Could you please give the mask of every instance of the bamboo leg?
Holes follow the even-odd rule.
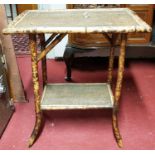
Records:
[[[35,107],[36,119],[35,126],[32,133],[30,138],[29,141],[29,147],[31,147],[36,140],[40,132],[42,121],[42,113],[40,107],[40,101],[39,86],[38,69],[37,60],[37,56],[36,39],[36,35],[34,34],[30,34],[29,36],[30,44],[29,42],[31,53],[32,69],[33,86],[34,88],[34,97]]]
[[[116,139],[117,143],[120,148],[123,147],[122,138],[119,131],[118,124],[117,114],[118,112],[118,102],[120,98],[121,92],[121,90],[123,78],[124,67],[125,57],[126,46],[127,36],[126,34],[122,34],[121,37],[120,53],[119,58],[119,62],[118,71],[117,80],[115,92],[114,101],[114,107],[112,115],[112,123],[114,135]]]
[[[110,51],[109,63],[108,72],[108,77],[107,81],[111,86],[112,80],[113,66],[114,62],[114,48],[116,47],[111,46]]]
[[[43,58],[42,59],[42,73],[43,83],[43,87],[46,85],[47,81],[47,69],[46,56]],[[43,34],[39,34],[41,46],[41,50],[42,52],[45,48],[45,35]]]
[[[114,59],[114,55],[115,45],[118,38],[119,34],[115,33],[113,33],[111,38],[108,39],[111,46],[110,49],[109,63],[108,72],[108,77],[107,81],[111,86],[112,82],[112,75],[113,71]]]
[[[117,111],[113,110],[112,117],[112,122],[113,132],[117,143],[118,147],[122,148],[123,146],[122,138],[119,130],[117,116]]]

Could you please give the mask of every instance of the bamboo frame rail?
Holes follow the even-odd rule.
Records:
[[[38,62],[43,58],[44,58],[49,51],[53,48],[64,38],[66,34],[59,34],[50,45],[47,46],[46,49],[43,50],[37,57],[37,62]]]
[[[54,37],[58,35],[57,33],[53,33],[45,42],[45,46],[47,46],[54,38]]]

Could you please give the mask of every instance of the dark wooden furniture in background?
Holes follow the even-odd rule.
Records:
[[[38,5],[36,4],[18,4],[16,5],[17,9],[17,15],[18,15],[24,11],[27,10],[37,10],[38,9]]]
[[[131,4],[129,5],[129,4],[125,6],[136,12],[137,14],[138,15],[147,23],[152,27],[153,19],[153,5],[147,4],[143,4],[145,5],[141,4],[139,5],[135,4]],[[149,44],[151,40],[151,34],[153,33],[143,33],[145,34],[139,33],[132,34],[134,33],[130,34],[129,33],[128,39],[128,43],[131,44]]]
[[[130,4],[131,5],[124,4],[118,5],[120,4],[115,5],[107,4],[108,5],[102,4],[68,4],[67,7],[68,9],[79,8],[100,8],[123,7],[127,7],[134,11],[147,23],[151,26],[152,26],[153,14],[153,5],[146,4],[142,5]],[[69,34],[69,39],[68,44],[73,46],[76,47],[86,48],[89,47],[100,47],[109,46],[109,44],[105,38],[100,34]],[[131,33],[128,37],[128,44],[147,44],[150,42],[151,38],[151,33],[143,33],[145,34],[138,33],[134,33],[136,34]]]
[[[66,47],[63,58],[66,64],[67,71],[65,79],[68,81],[72,80],[71,79],[71,68],[75,53],[80,53],[87,52],[89,51],[85,49],[91,49],[89,48],[96,49],[105,47],[109,47],[110,45],[106,38],[101,34],[97,33],[91,34],[82,34],[78,33],[80,34],[69,34],[68,44]],[[152,26],[153,14],[153,5],[145,4],[138,5],[132,4],[128,5],[124,4],[99,4],[68,4],[67,7],[68,9],[72,9],[97,8],[125,8],[125,7],[129,8],[137,13],[145,22],[151,26]],[[128,36],[128,42],[127,40],[128,45],[140,45],[149,44],[151,39],[151,33],[140,33],[136,32],[138,33],[129,33]],[[115,45],[119,44],[119,42],[120,38],[119,37]]]

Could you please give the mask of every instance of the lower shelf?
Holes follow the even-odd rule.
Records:
[[[41,102],[41,109],[44,110],[50,110],[72,109],[84,109],[103,108],[113,108],[113,97],[111,89],[109,84],[105,83],[75,83],[65,83],[61,84],[48,84],[45,86]]]

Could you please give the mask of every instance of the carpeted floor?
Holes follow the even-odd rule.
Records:
[[[154,93],[155,87],[155,60],[128,60],[126,63],[126,67],[121,99],[120,103],[119,124],[120,129],[123,139],[124,149],[155,149],[155,97]],[[43,131],[38,139],[31,149],[83,149],[95,149],[99,150],[104,149],[118,149],[112,132],[111,119],[111,111],[107,110],[85,110],[81,111],[58,111],[44,112],[46,120]],[[27,56],[17,58],[21,74],[29,102],[27,103],[16,103],[16,110],[3,136],[0,141],[0,149],[28,149],[27,142],[33,128],[35,120],[32,85],[30,56]],[[73,76],[74,82],[104,82],[106,79],[106,73],[107,61],[99,59],[84,59],[80,60],[76,60],[73,70]],[[61,82],[65,82],[64,78],[65,74],[65,66],[63,61],[48,60],[48,81],[56,83]],[[116,69],[115,67],[114,78],[116,80]]]

